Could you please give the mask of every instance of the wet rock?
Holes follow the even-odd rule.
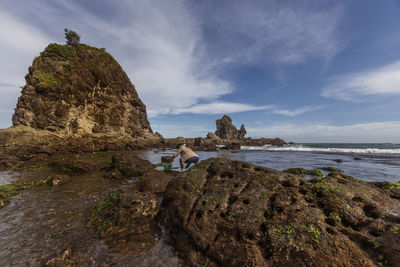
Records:
[[[54,257],[48,260],[44,265],[46,266],[50,266],[54,267],[59,266],[70,266],[75,262],[71,259],[72,251],[69,247],[69,249],[67,249],[59,256]]]
[[[86,173],[92,172],[95,168],[93,165],[87,162],[77,161],[69,161],[71,160],[66,161],[62,160],[57,160],[59,161],[54,161],[49,163],[49,166],[53,168],[56,171],[62,174],[76,175]]]
[[[11,198],[19,193],[19,192],[28,188],[30,188],[31,185],[26,183],[16,183],[12,184],[0,185],[0,199],[1,203],[0,204],[0,208],[1,208],[9,204],[11,200]]]
[[[161,158],[161,162],[168,163],[174,162],[172,161],[174,160],[172,156],[162,156]]]
[[[54,175],[50,176],[50,175],[45,179],[41,179],[33,182],[33,185],[37,187],[44,186],[57,186],[68,183],[72,181],[72,178],[68,175]]]
[[[123,152],[125,153],[120,153],[112,156],[112,161],[111,168],[118,171],[125,177],[131,177],[140,176],[147,172],[148,172],[154,169],[153,165],[150,161],[142,159],[138,157],[132,152]]]
[[[118,180],[123,179],[123,175],[122,174],[119,170],[115,169],[111,170],[108,171],[108,172],[104,174],[104,178],[114,180]]]
[[[289,173],[297,175],[306,175],[317,176],[322,177],[323,175],[323,174],[320,170],[316,169],[311,170],[307,170],[303,168],[290,168],[285,170],[282,172]]]
[[[167,185],[171,180],[179,175],[179,173],[174,171],[170,172],[160,171],[153,171],[145,173],[142,177],[140,177],[133,187],[133,190],[136,190],[140,192],[149,192],[155,194],[161,194],[164,192]]]
[[[86,226],[92,229],[98,233],[100,238],[104,240],[110,249],[109,259],[106,261],[113,262],[119,262],[122,254],[124,259],[133,258],[137,257],[145,253],[156,244],[154,233],[158,231],[157,225],[154,219],[159,210],[159,199],[152,194],[145,192],[130,191],[120,191],[111,193],[93,209]],[[118,258],[112,259],[113,255]]]
[[[267,145],[278,146],[282,146],[286,144],[287,143],[283,140],[279,138],[261,138],[257,139],[247,138],[243,140],[243,144],[241,145],[248,146],[262,146]]]
[[[323,167],[319,169],[330,172],[341,172],[341,170],[337,168],[329,166],[327,167]]]
[[[391,197],[391,190],[397,190],[393,184],[389,191],[384,187],[380,188],[375,185],[335,172],[325,178],[306,180],[302,177],[253,165],[249,163],[217,158],[203,161],[169,183],[164,195],[160,220],[166,227],[174,246],[187,265],[232,266],[371,266],[381,265],[395,266],[400,258],[400,246],[397,227],[393,214],[400,214],[400,200]]]

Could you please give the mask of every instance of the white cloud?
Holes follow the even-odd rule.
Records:
[[[390,122],[380,122],[356,124],[341,126],[317,124],[302,124],[298,123],[273,125],[258,127],[246,127],[249,136],[260,137],[280,137],[288,141],[303,142],[351,142],[358,143],[391,142],[400,142],[400,121],[394,121]]]
[[[375,95],[396,95],[400,94],[400,61],[370,71],[357,73],[356,74],[339,77],[334,79],[332,83],[323,89],[321,95],[327,97],[350,101],[355,100],[360,100],[360,97]]]
[[[24,76],[28,71],[28,67],[32,62],[34,57],[38,55],[47,45],[50,42],[48,37],[42,32],[37,29],[26,24],[4,11],[0,10],[0,69],[0,95],[2,96],[0,100],[1,113],[0,120],[0,127],[3,128],[11,126],[11,117],[13,113],[13,109],[16,105],[18,96],[20,95],[21,90],[19,87],[25,85]]]
[[[343,48],[344,43],[339,41],[337,29],[344,15],[344,1],[329,2],[325,1],[272,1],[256,0],[252,1],[230,0],[222,3],[218,1],[204,5],[200,4],[195,7],[199,17],[212,23],[213,29],[208,38],[208,46],[204,49],[218,62],[224,62],[229,65],[236,64],[284,63],[295,64],[311,58],[320,58],[329,60]]]
[[[303,107],[293,110],[281,109],[275,106],[271,105],[263,105],[259,106],[255,105],[239,103],[231,102],[210,102],[212,103],[200,104],[196,104],[186,108],[176,108],[178,109],[170,108],[165,109],[155,112],[150,110],[148,113],[150,117],[156,117],[164,115],[173,114],[175,115],[188,113],[195,114],[230,114],[240,112],[256,111],[263,110],[267,110],[275,114],[292,117],[300,115],[309,112],[324,108],[322,106],[318,106],[314,107],[308,106]]]
[[[199,114],[213,114],[232,113],[250,111],[270,109],[273,107],[271,106],[258,106],[247,104],[228,102],[211,102],[213,103],[202,104],[198,104],[185,108],[173,109],[163,110],[160,114],[154,113],[150,113],[150,116],[154,116],[168,114],[182,114],[186,113]]]
[[[0,54],[0,75],[0,83],[11,85],[16,87],[16,90],[19,91],[18,85],[24,85],[24,76],[27,71],[28,67],[32,62],[34,57],[48,45],[49,41],[48,37],[43,33],[35,28],[28,25],[22,22],[16,18],[0,10],[0,48],[2,52]]]
[[[273,113],[277,114],[284,115],[292,117],[296,116],[309,112],[319,110],[325,107],[322,106],[305,106],[294,110],[280,109],[275,109],[274,108]]]

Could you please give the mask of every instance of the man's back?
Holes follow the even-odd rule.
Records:
[[[174,158],[181,154],[182,160],[184,162],[188,159],[189,159],[193,157],[199,157],[199,155],[195,153],[192,149],[183,145],[181,145],[178,151],[175,153]]]

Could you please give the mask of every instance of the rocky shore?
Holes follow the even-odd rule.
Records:
[[[154,246],[161,227],[166,230],[166,236],[176,252],[183,266],[381,266],[395,266],[400,258],[399,228],[400,220],[400,188],[398,184],[382,182],[367,183],[334,170],[325,177],[317,175],[311,180],[301,176],[262,167],[245,162],[231,160],[224,158],[214,158],[203,161],[184,173],[157,171],[151,163],[138,158],[132,151],[107,155],[111,158],[108,167],[103,167],[104,179],[126,179],[133,176],[138,177],[132,186],[112,192],[87,214],[86,227],[107,244],[111,252],[101,258],[89,259],[83,256],[90,247],[66,246],[67,256],[60,255],[47,260],[47,266],[98,264],[102,261],[112,264],[121,261],[122,256],[128,262],[149,252]],[[79,159],[58,166],[71,166],[65,169],[79,171]]]
[[[41,206],[49,195],[60,197],[51,209],[57,209],[53,218],[48,209],[42,210],[45,215],[36,219],[35,212],[30,211],[35,223],[42,223],[33,237],[41,239],[33,246],[48,245],[41,238],[63,239],[56,251],[40,251],[40,255],[28,256],[31,265],[62,266],[136,266],[148,261],[150,252],[160,250],[148,265],[164,266],[167,257],[172,257],[171,266],[396,266],[400,261],[400,184],[383,182],[366,183],[332,168],[324,168],[331,172],[326,177],[320,170],[289,169],[283,172],[225,158],[214,158],[202,161],[184,173],[157,170],[155,165],[137,156],[136,150],[153,148],[172,149],[183,142],[195,150],[212,151],[222,149],[238,150],[241,146],[286,145],[285,141],[278,138],[247,139],[244,124],[238,130],[227,115],[216,121],[216,131],[199,138],[163,138],[161,134],[154,133],[147,118],[146,107],[139,98],[135,88],[119,64],[104,50],[81,44],[69,45],[50,44],[34,61],[25,78],[26,82],[13,117],[13,126],[0,131],[0,170],[11,170],[28,175],[16,183],[0,185],[0,213],[12,206],[12,199],[22,192],[26,195],[47,191],[35,205]],[[159,246],[161,237],[174,251],[167,255]],[[74,231],[59,226],[69,219]],[[46,230],[61,229],[52,236],[42,232]],[[75,208],[67,201],[72,201],[80,211],[70,217]],[[70,208],[68,215],[58,205]],[[0,263],[11,264],[7,259],[0,259]],[[311,175],[313,179],[306,179],[303,175]],[[20,240],[30,239],[24,235]],[[7,252],[13,255],[16,249]]]

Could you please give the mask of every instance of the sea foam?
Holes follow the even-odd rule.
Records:
[[[279,147],[268,145],[264,146],[241,146],[241,150],[253,150],[276,151],[286,151],[309,152],[314,152],[337,153],[350,153],[371,154],[400,154],[400,149],[390,149],[368,148],[316,148],[298,145],[296,146],[285,146]]]

